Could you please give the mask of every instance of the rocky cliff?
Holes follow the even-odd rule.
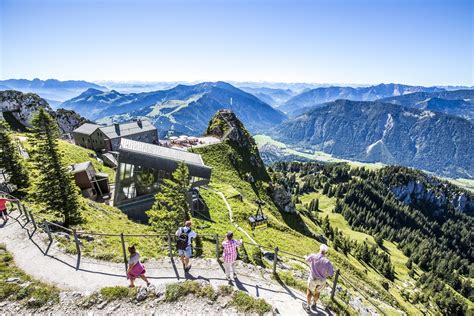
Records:
[[[406,204],[413,205],[417,205],[421,204],[426,205],[435,212],[444,212],[450,209],[455,209],[467,213],[474,213],[474,197],[471,193],[440,179],[417,170],[401,167],[387,167],[380,170],[381,179],[390,189],[397,198]]]
[[[73,111],[61,109],[55,111],[49,106],[48,102],[41,98],[37,95],[32,93],[23,93],[19,91],[11,90],[6,90],[4,91],[0,91],[0,111],[2,112],[3,116],[14,129],[22,130],[31,126],[31,120],[40,107],[44,108],[48,112],[57,119],[62,134],[69,133],[87,120],[82,117]]]

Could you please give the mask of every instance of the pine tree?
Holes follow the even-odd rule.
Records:
[[[18,190],[26,189],[29,184],[29,180],[27,171],[25,167],[23,159],[20,155],[16,149],[12,138],[7,125],[5,122],[1,121],[0,124],[0,168],[4,169],[6,173],[10,175],[10,179],[9,182],[14,185],[15,185]]]
[[[172,175],[172,179],[164,179],[164,180],[160,187],[160,191],[155,196],[155,202],[152,208],[146,212],[149,217],[149,224],[157,231],[169,231],[175,229],[184,223],[184,221],[190,219],[189,208],[186,197],[186,196],[190,187],[190,180],[188,168],[184,162],[180,162],[177,168]]]
[[[330,186],[328,182],[326,182],[323,187],[322,195],[323,193],[324,195],[328,194],[328,193]]]
[[[67,226],[81,222],[79,195],[72,176],[67,170],[67,166],[63,161],[63,154],[60,152],[58,143],[59,133],[59,129],[57,124],[54,120],[45,110],[41,108],[32,120],[33,130],[33,136],[29,138],[32,148],[32,160],[38,170],[35,195],[37,202],[45,205],[48,211],[60,214],[64,219],[64,225]]]

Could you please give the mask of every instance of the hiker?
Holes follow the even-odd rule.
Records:
[[[192,255],[192,239],[197,237],[197,233],[191,229],[192,223],[191,221],[186,221],[184,227],[181,227],[176,231],[178,255],[179,255],[183,265],[183,269],[187,272],[191,269],[190,258]]]
[[[15,199],[9,199],[3,196],[0,196],[0,210],[1,216],[4,222],[8,221],[9,217],[7,212],[7,208],[6,203],[9,202],[14,202],[18,201]]]
[[[230,275],[232,270],[234,279],[238,277],[235,272],[235,263],[238,255],[237,248],[242,245],[242,240],[233,240],[233,232],[229,231],[226,235],[226,239],[222,242],[223,250],[223,255],[224,267],[227,279],[230,281]]]
[[[321,244],[319,253],[310,255],[305,258],[310,265],[310,274],[308,279],[307,288],[307,303],[303,302],[303,307],[306,312],[310,313],[312,308],[315,312],[318,305],[316,305],[320,295],[321,290],[325,287],[326,283],[326,278],[332,276],[334,272],[332,264],[326,256],[329,249],[327,245]],[[313,297],[313,305],[311,305],[311,300]]]
[[[136,250],[135,245],[133,245],[127,248],[130,254],[130,257],[128,263],[127,277],[130,281],[130,288],[131,288],[135,287],[134,282],[137,277],[139,277],[146,282],[148,287],[151,284],[145,276],[145,272],[146,272],[144,265],[140,262],[140,255]]]

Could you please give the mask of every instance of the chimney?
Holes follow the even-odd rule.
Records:
[[[142,128],[143,127],[141,119],[137,119],[137,123],[138,127]]]
[[[120,124],[116,123],[114,123],[115,130],[117,135],[120,135]]]

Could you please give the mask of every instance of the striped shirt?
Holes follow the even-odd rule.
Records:
[[[242,243],[243,242],[237,240],[231,239],[233,240],[226,240],[222,243],[223,249],[223,258],[225,263],[234,262],[237,258],[237,247],[239,247]]]

